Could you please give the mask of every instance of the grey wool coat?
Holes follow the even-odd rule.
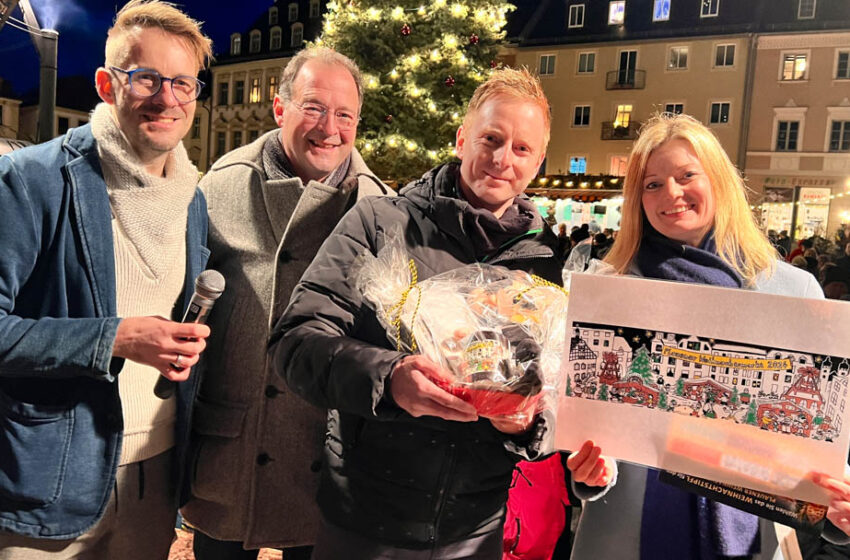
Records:
[[[327,421],[326,411],[312,406],[291,391],[267,366],[266,349],[270,330],[287,306],[293,288],[346,209],[365,196],[394,194],[373,175],[357,152],[353,150],[349,174],[337,189],[312,180],[305,187],[300,179],[268,180],[262,165],[263,144],[277,129],[219,159],[199,184],[208,199],[210,224],[209,243],[212,254],[208,265],[224,274],[228,286],[210,316],[211,335],[201,362],[201,381],[193,417],[189,472],[191,497],[181,510],[188,522],[210,536],[222,540],[242,541],[246,548],[299,546],[313,543],[320,519],[315,502]]]

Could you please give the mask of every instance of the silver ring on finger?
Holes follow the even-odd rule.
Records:
[[[176,358],[173,364],[177,369],[178,369],[182,368],[181,361],[183,357],[181,354],[177,353]]]

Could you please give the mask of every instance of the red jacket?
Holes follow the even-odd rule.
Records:
[[[540,462],[521,462],[517,465],[509,493],[503,543],[503,560],[550,560],[566,523],[566,509],[569,505],[565,474],[559,452]]]

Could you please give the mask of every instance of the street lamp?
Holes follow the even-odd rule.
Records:
[[[41,29],[29,0],[0,0],[0,28],[10,19],[12,11],[17,4],[23,14],[24,22],[12,18],[10,25],[20,30],[28,32],[39,55],[40,64],[39,108],[37,142],[47,141],[53,137],[56,97],[58,32],[52,29]]]
[[[0,0],[0,29],[1,29],[18,3],[18,0]]]

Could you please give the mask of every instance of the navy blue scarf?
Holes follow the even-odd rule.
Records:
[[[671,486],[658,481],[658,470],[648,469],[643,507],[640,543],[640,559],[675,558],[679,560],[718,560],[723,558],[748,556],[759,552],[760,546],[757,517]],[[645,277],[736,288],[742,288],[744,283],[740,275],[717,255],[713,232],[709,233],[698,247],[687,246],[662,236],[646,224],[648,231],[642,240],[637,259],[638,269]]]

